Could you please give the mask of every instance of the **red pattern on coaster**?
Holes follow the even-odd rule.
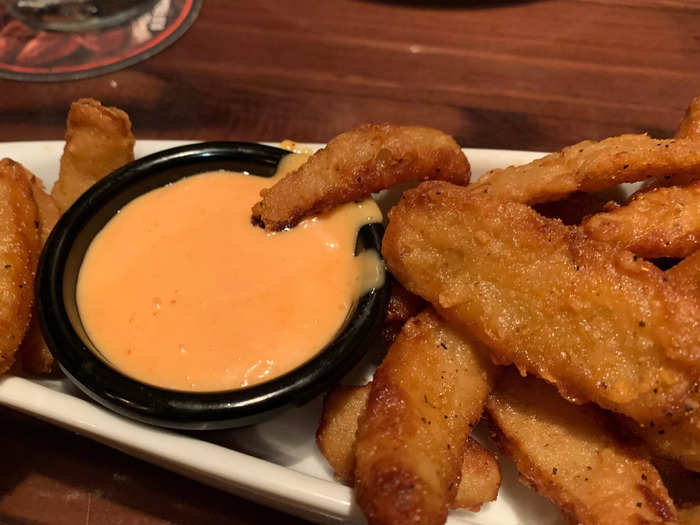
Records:
[[[50,81],[71,80],[96,76],[124,68],[151,57],[177,40],[194,22],[201,6],[201,0],[159,0],[151,10],[126,25],[100,32],[80,33],[56,33],[33,30],[21,22],[11,18],[0,5],[0,78],[30,81]]]

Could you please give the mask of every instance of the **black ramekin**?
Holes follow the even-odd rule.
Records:
[[[39,262],[36,281],[37,312],[46,342],[66,375],[86,394],[103,405],[125,416],[150,424],[177,429],[202,430],[229,428],[252,424],[268,418],[285,409],[301,405],[333,385],[356,364],[365,352],[368,341],[380,326],[389,296],[389,286],[372,290],[359,299],[355,308],[336,338],[308,362],[279,377],[252,387],[211,393],[197,393],[165,389],[140,382],[113,369],[91,349],[92,344],[82,325],[76,303],[76,283],[84,255],[93,238],[124,205],[144,193],[193,174],[222,169],[249,173],[261,176],[272,176],[280,160],[290,152],[276,148],[252,143],[228,142],[208,142],[168,149],[137,160],[105,177],[81,196],[59,221],[46,243]],[[356,250],[373,249],[380,253],[383,225],[371,223],[359,230]]]

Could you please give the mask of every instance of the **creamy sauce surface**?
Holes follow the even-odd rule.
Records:
[[[222,171],[192,176],[150,192],[127,204],[98,234],[87,251],[79,275],[77,290],[78,309],[85,329],[102,357],[118,370],[142,382],[176,390],[195,391],[219,391],[249,386],[277,377],[306,362],[335,337],[361,294],[384,281],[383,265],[375,252],[368,251],[354,257],[356,231],[364,224],[381,221],[381,213],[373,200],[345,205],[328,214],[306,220],[291,230],[271,234],[251,224],[250,211],[261,190],[277,180]],[[277,178],[294,169],[306,159],[305,155],[288,155],[280,165]]]

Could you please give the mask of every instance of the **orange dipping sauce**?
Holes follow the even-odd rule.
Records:
[[[381,220],[381,214],[373,200],[346,205],[329,214],[306,220],[290,231],[268,233],[250,223],[250,211],[262,188],[272,185],[276,180],[227,172],[213,172],[189,177],[143,195],[122,208],[93,240],[82,263],[77,286],[78,311],[87,333],[102,358],[119,371],[140,381],[169,389],[191,391],[219,391],[246,387],[280,376],[312,358],[339,332],[360,294],[383,281],[383,268],[375,251],[354,256],[356,233],[360,225]],[[307,157],[292,154],[283,161],[278,177],[297,166]]]

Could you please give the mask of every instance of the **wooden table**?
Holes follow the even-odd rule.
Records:
[[[671,135],[689,100],[700,93],[700,4],[693,0],[483,1],[408,2],[331,0],[325,1],[205,0],[199,19],[179,42],[150,60],[120,72],[84,81],[44,84],[0,81],[0,141],[62,138],[69,102],[88,95],[129,111],[137,138],[170,138],[325,141],[343,131],[368,121],[426,124],[453,134],[463,146],[518,149],[552,150],[580,140],[645,130],[658,137]],[[300,521],[190,481],[51,426],[0,408],[0,524],[198,523],[294,523]]]

